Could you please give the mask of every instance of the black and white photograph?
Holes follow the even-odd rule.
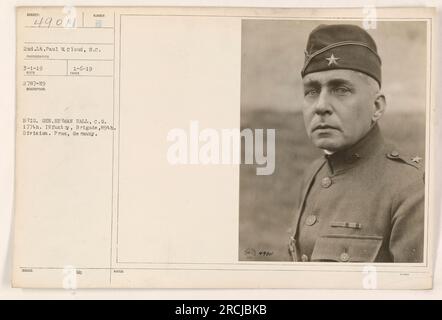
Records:
[[[274,173],[266,175],[257,175],[254,166],[240,165],[239,256],[240,261],[282,261],[305,262],[420,263],[425,262],[425,202],[426,116],[428,76],[427,21],[384,20],[380,21],[348,20],[250,20],[242,20],[241,101],[241,128],[275,129],[274,153]]]

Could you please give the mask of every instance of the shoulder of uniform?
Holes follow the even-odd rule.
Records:
[[[385,155],[390,160],[396,163],[410,166],[415,168],[419,170],[423,170],[423,166],[424,162],[423,158],[418,155],[412,155],[412,156],[401,153],[395,149],[390,149],[392,150],[387,151]]]

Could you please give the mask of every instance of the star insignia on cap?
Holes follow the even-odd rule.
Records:
[[[328,66],[334,65],[338,65],[337,60],[341,59],[339,58],[334,56],[333,52],[329,58],[325,58],[328,62]]]
[[[417,156],[414,157],[410,160],[415,163],[419,164],[422,159],[421,157]]]

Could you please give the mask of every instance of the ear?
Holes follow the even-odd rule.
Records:
[[[376,95],[373,106],[374,106],[374,112],[372,116],[372,122],[375,123],[382,117],[386,109],[386,99],[383,93],[380,92],[376,94]]]

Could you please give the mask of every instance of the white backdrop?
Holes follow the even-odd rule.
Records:
[[[307,0],[287,1],[247,1],[243,0],[219,1],[106,1],[25,1],[3,0],[0,4],[1,65],[0,80],[1,89],[0,100],[0,299],[30,299],[34,298],[83,299],[103,298],[116,299],[120,298],[143,299],[307,299],[311,298],[354,299],[364,298],[383,299],[393,298],[398,299],[442,299],[442,243],[439,236],[437,247],[434,286],[434,290],[424,291],[383,291],[379,292],[358,290],[339,291],[335,290],[234,290],[106,290],[81,290],[73,291],[58,290],[12,289],[10,284],[11,274],[13,206],[14,147],[15,107],[15,5],[56,5],[60,6],[69,5],[77,6],[86,5],[163,5],[174,6],[178,5],[199,6],[281,7],[312,7],[312,2]],[[323,0],[315,2],[313,6],[340,7],[350,6],[357,7],[367,5],[390,6],[416,6],[425,3],[429,6],[438,6],[440,11],[442,6],[436,1],[387,1]],[[437,141],[433,147],[437,154],[435,163],[441,163],[441,150],[442,142]],[[435,181],[441,181],[442,176],[440,167],[434,166]],[[441,107],[439,103],[439,108],[436,112],[437,119],[442,119]],[[438,136],[442,136],[441,125],[436,128]],[[437,230],[440,230],[440,214],[436,214],[438,222]],[[439,13],[439,30],[442,30],[442,20]],[[434,192],[440,194],[442,188],[438,185]],[[439,84],[435,86],[440,89],[442,82],[439,76]],[[442,74],[440,64],[436,73]],[[440,31],[438,41],[442,40]],[[441,97],[438,93],[438,102]],[[438,206],[440,212],[440,202]]]

